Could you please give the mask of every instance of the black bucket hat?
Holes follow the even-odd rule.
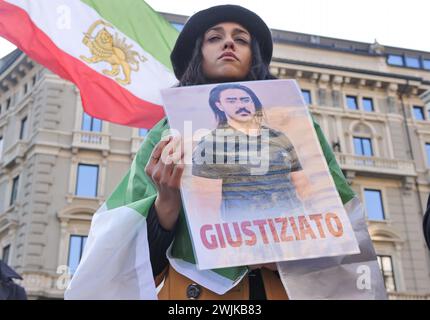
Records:
[[[198,12],[189,18],[179,36],[176,42],[170,57],[176,78],[180,80],[186,69],[191,59],[195,43],[198,37],[202,35],[210,28],[222,22],[235,22],[240,24],[250,32],[252,36],[256,38],[259,44],[263,61],[269,65],[272,57],[273,47],[272,38],[270,30],[263,20],[255,13],[243,7],[235,5],[219,5]]]

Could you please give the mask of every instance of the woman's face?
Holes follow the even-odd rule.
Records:
[[[237,23],[229,22],[225,22],[216,25],[207,30],[204,35],[202,47],[203,65],[203,73],[208,79],[216,81],[226,81],[243,80],[248,74],[250,69],[252,57],[251,46],[251,35],[246,29]]]

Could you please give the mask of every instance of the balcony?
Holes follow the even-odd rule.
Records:
[[[73,134],[72,148],[83,149],[98,150],[105,151],[109,151],[110,147],[110,138],[109,134],[99,132],[81,131],[74,131]]]
[[[24,157],[27,147],[27,142],[20,140],[15,144],[11,146],[11,147],[4,151],[2,156],[0,159],[1,164],[2,162],[3,167],[8,167],[16,163],[20,163]]]
[[[387,293],[389,301],[390,300],[430,300],[430,294],[421,294],[409,293],[391,292]]]
[[[15,228],[17,227],[19,223],[18,218],[17,212],[19,211],[20,207],[19,205],[15,203],[14,205],[7,207],[6,207],[5,211],[1,212],[0,213],[0,233],[1,233],[8,229]]]
[[[353,155],[347,154],[335,153],[337,159],[340,166],[342,170],[358,171],[359,172],[369,173],[373,175],[398,176],[415,176],[417,175],[413,161],[383,158],[362,156]]]

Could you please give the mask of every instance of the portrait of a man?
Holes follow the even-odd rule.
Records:
[[[249,87],[239,84],[221,84],[211,90],[209,96],[209,104],[217,122],[217,127],[200,140],[193,152],[192,174],[199,177],[222,180],[222,193],[221,216],[224,221],[270,217],[303,211],[302,199],[306,196],[308,183],[295,148],[289,138],[282,132],[272,129],[265,123],[263,105],[255,93]]]

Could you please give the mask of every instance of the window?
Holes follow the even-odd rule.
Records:
[[[82,125],[81,129],[84,131],[101,132],[102,125],[102,121],[99,119],[92,117],[86,113],[84,112],[83,114]]]
[[[427,167],[429,167],[430,169],[430,143],[426,143],[426,147],[427,161]]]
[[[373,152],[371,140],[370,138],[355,137],[353,138],[354,144],[355,155],[366,156],[373,156]]]
[[[149,130],[145,128],[140,128],[139,131],[139,136],[142,137],[146,136],[146,134],[147,134]]]
[[[427,57],[421,56],[414,56],[416,57],[397,54],[389,54],[387,58],[387,63],[390,65],[419,69],[430,70],[430,59],[426,56]]]
[[[11,98],[8,98],[6,101],[6,110],[10,110],[9,109],[11,105]]]
[[[366,212],[368,220],[378,221],[382,221],[385,220],[384,209],[383,207],[381,191],[379,190],[369,189],[365,189],[364,191]]]
[[[70,238],[69,248],[68,261],[68,265],[70,274],[74,274],[78,266],[82,256],[85,246],[87,238],[87,236],[73,235],[71,235]]]
[[[19,182],[19,176],[18,176],[13,179],[12,188],[11,196],[10,201],[10,206],[12,206],[16,201],[18,192]]]
[[[383,277],[386,290],[392,292],[392,291],[396,291],[396,287],[393,268],[392,260],[391,256],[382,255],[378,255],[377,258],[378,263]]]
[[[21,140],[25,139],[27,136],[27,117],[24,117],[21,121],[20,135],[19,138]]]
[[[32,78],[32,87],[34,87],[36,83],[37,77],[36,79],[36,75],[35,74]]]
[[[8,245],[3,248],[2,257],[3,262],[7,264],[9,263],[10,249],[10,245]]]
[[[414,106],[413,108],[414,118],[417,120],[425,120],[424,114],[423,107],[418,106]]]
[[[302,94],[305,101],[307,105],[313,104],[312,103],[311,93],[310,90],[302,90]]]
[[[363,98],[362,101],[363,109],[368,112],[372,112],[374,111],[373,100],[370,98]]]
[[[350,109],[354,110],[358,110],[358,108],[357,97],[355,96],[348,96],[346,97],[347,101],[347,107]]]
[[[76,195],[86,197],[97,197],[98,176],[98,172],[99,168],[98,165],[79,164],[78,167],[77,177],[76,190]]]
[[[0,160],[2,159],[3,147],[3,138],[4,137],[0,136]]]
[[[28,86],[27,82],[24,86],[24,95],[27,94],[28,90]]]
[[[184,24],[178,23],[172,23],[172,26],[178,30],[180,33],[184,27]]]
[[[391,65],[402,66],[404,66],[404,61],[403,56],[399,55],[393,55],[389,54],[388,57],[387,63]]]
[[[407,67],[416,68],[420,68],[420,63],[419,58],[413,57],[409,57],[407,56],[405,60],[406,60],[406,65]]]

